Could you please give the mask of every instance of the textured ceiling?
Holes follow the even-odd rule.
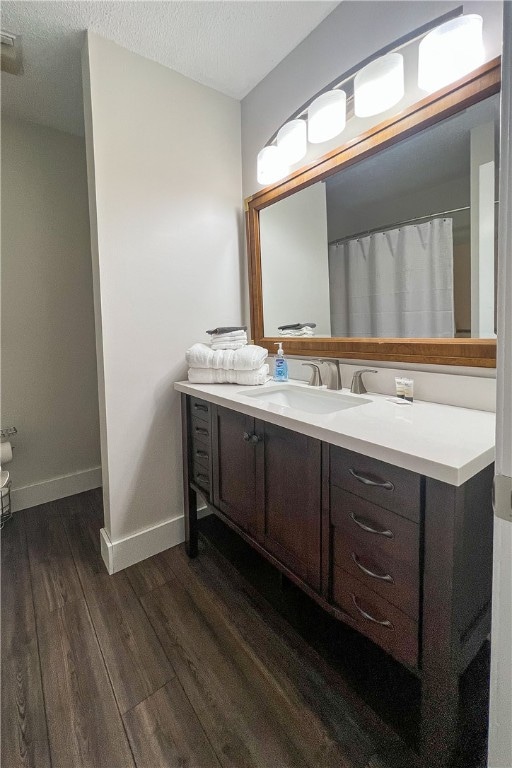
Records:
[[[21,77],[2,73],[2,111],[8,114],[77,134],[83,133],[83,121],[80,56],[85,29],[90,29],[130,50],[171,68],[197,81],[238,99],[242,98],[261,80],[337,6],[338,2],[304,1],[273,2],[244,0],[227,2],[177,1],[173,2],[105,1],[32,2],[3,0],[1,7],[1,28],[22,36],[25,73]]]

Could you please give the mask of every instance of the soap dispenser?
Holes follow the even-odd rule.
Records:
[[[274,363],[274,371],[273,380],[279,382],[288,382],[288,365],[283,353],[282,342],[279,342],[274,344],[278,347],[278,351]]]

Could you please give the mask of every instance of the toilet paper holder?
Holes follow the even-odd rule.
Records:
[[[8,471],[2,470],[1,474],[0,489],[0,529],[3,529],[5,523],[13,517],[11,502],[11,483]],[[13,426],[4,429],[0,429],[0,438],[3,440],[17,434],[17,429]]]
[[[0,529],[3,529],[5,523],[13,517],[11,502],[11,483],[8,472],[2,471],[2,476],[0,486]]]

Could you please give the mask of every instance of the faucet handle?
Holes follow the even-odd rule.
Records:
[[[312,368],[311,378],[308,383],[309,386],[317,387],[322,386],[322,382],[321,378],[319,365],[312,363],[302,363],[303,366],[308,366]]]
[[[366,369],[361,369],[355,372],[353,375],[351,387],[351,393],[356,394],[366,394],[367,390],[362,379],[362,375],[367,372],[372,373],[377,373],[379,372],[375,369],[364,368]]]

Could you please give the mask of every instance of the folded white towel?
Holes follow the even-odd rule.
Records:
[[[221,349],[237,349],[247,344],[247,335],[245,331],[240,331],[238,332],[224,334],[212,335],[211,340],[211,348],[214,350]]]
[[[270,378],[268,364],[264,364],[259,369],[255,370],[238,371],[218,369],[190,368],[188,372],[188,380],[192,383],[203,383],[207,384],[220,383],[230,383],[242,385],[259,385],[263,384]]]
[[[314,329],[308,326],[301,329],[295,329],[279,330],[279,336],[296,337],[309,337],[314,336]]]
[[[193,368],[230,369],[237,371],[250,370],[255,370],[261,367],[265,361],[268,355],[267,350],[257,345],[244,345],[239,349],[213,350],[209,345],[198,343],[192,346],[186,353],[186,359],[189,366]]]
[[[210,348],[214,351],[223,350],[237,350],[242,348],[247,345],[247,341],[237,342],[231,342],[228,341],[224,342],[220,342],[212,343]]]
[[[237,330],[239,331],[224,332],[226,333],[210,334],[212,341],[237,340],[247,339],[247,332],[244,330]]]

